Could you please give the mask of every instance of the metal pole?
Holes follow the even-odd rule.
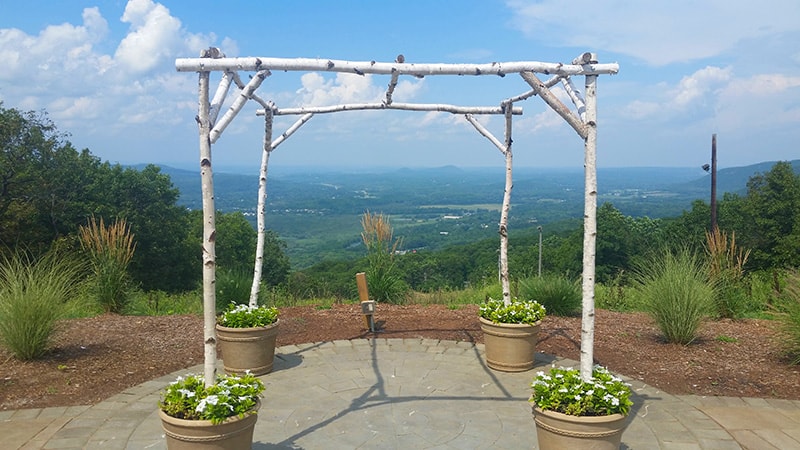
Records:
[[[717,228],[717,191],[716,193],[717,185],[717,155],[716,134],[712,134],[711,165],[712,163],[711,174],[711,206],[710,204],[711,212],[711,232],[714,233]]]
[[[542,225],[537,227],[539,234],[538,256],[538,276],[541,277],[542,273]]]

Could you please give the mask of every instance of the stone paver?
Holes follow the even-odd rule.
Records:
[[[537,369],[522,373],[495,372],[485,365],[483,346],[470,343],[420,339],[364,339],[284,346],[278,349],[273,372],[262,377],[267,388],[254,435],[254,448],[353,449],[413,448],[418,449],[506,449],[537,448],[536,435],[528,401],[533,375],[551,364],[577,366],[577,362],[542,354],[537,355]],[[624,449],[800,449],[800,401],[719,397],[673,396],[631,379],[635,405],[622,441]],[[91,407],[50,408],[0,412],[0,447],[12,449],[68,449],[72,448],[161,449],[166,447],[156,408],[160,389],[181,374],[203,371],[201,365],[144,383]]]

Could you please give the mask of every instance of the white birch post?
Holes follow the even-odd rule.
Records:
[[[586,132],[585,147],[585,196],[583,258],[582,291],[582,317],[580,371],[582,379],[587,381],[592,377],[595,306],[594,296],[595,278],[596,235],[597,231],[596,221],[597,199],[596,152],[597,123],[596,84],[597,75],[587,75],[585,83],[585,108],[586,118],[584,128]]]
[[[260,170],[258,198],[257,232],[258,236],[255,263],[254,266],[254,273],[249,302],[249,307],[256,307],[262,276],[263,261],[265,234],[265,223],[267,188],[267,173],[269,157],[272,150],[273,113],[271,108],[265,108],[265,128],[263,142],[263,149]]]
[[[212,167],[211,162],[211,151],[209,111],[209,83],[210,73],[205,71],[199,73],[199,109],[198,120],[203,219],[203,251],[202,255],[203,269],[203,299],[204,321],[204,380],[207,387],[214,384],[216,376],[216,361],[217,357],[215,324],[216,320],[215,275],[215,208]]]
[[[512,141],[511,137],[512,125],[512,104],[508,102],[505,106],[505,149],[503,153],[505,157],[505,184],[499,232],[501,240],[500,251],[500,277],[504,303],[507,305],[511,305],[510,281],[508,265],[508,218],[510,211],[510,207],[511,191],[513,187],[512,176],[512,151],[511,147]]]
[[[513,186],[512,177],[512,155],[511,148],[512,140],[511,136],[512,126],[513,103],[509,102],[504,102],[502,106],[505,118],[505,143],[501,143],[494,135],[469,114],[464,116],[476,129],[479,133],[491,141],[502,153],[505,157],[505,162],[506,172],[504,194],[499,226],[500,242],[500,254],[498,264],[498,273],[503,293],[503,300],[506,305],[510,305],[511,301],[510,288],[510,280],[508,266],[508,236],[507,225],[510,208],[510,203],[511,191]]]

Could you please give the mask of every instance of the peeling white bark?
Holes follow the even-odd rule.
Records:
[[[200,72],[199,77],[199,112],[198,116],[202,199],[203,215],[203,297],[204,319],[204,377],[206,386],[211,386],[215,382],[217,353],[216,348],[216,336],[215,259],[215,208],[211,154],[209,110],[209,72]]]
[[[582,287],[582,314],[580,370],[582,379],[587,380],[591,379],[593,364],[593,353],[595,306],[595,267],[597,226],[596,222],[597,200],[596,151],[596,141],[597,133],[596,76],[587,76],[585,81],[586,97],[586,124],[587,136],[585,142],[585,194]]]
[[[258,306],[258,296],[262,277],[263,261],[265,238],[265,224],[267,189],[267,174],[269,157],[273,149],[272,140],[273,118],[271,109],[267,109],[267,113],[265,116],[265,129],[263,141],[263,148],[260,169],[258,196],[257,229],[257,241],[256,256],[254,268],[254,273],[249,301],[249,306],[254,307]]]

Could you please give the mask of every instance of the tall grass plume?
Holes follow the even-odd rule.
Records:
[[[134,254],[136,245],[129,226],[124,219],[119,219],[107,227],[101,217],[98,222],[93,216],[86,226],[79,226],[79,235],[82,247],[90,258],[94,275],[91,291],[100,305],[108,312],[120,313],[124,308],[130,295],[131,283],[127,270]]]

